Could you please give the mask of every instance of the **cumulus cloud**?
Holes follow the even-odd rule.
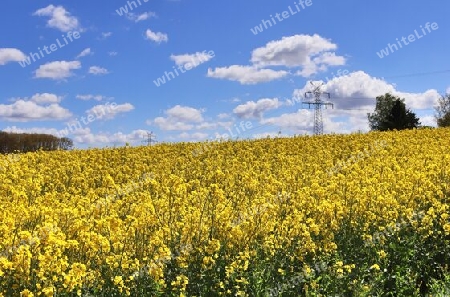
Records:
[[[7,121],[22,122],[34,121],[43,120],[58,120],[65,119],[71,116],[70,111],[54,103],[46,106],[42,106],[35,102],[31,101],[27,101],[20,99],[9,105],[0,104],[0,118]],[[47,97],[47,99],[52,96],[39,94],[35,99],[39,98]]]
[[[78,19],[70,14],[63,6],[58,6],[51,5],[40,9],[36,11],[33,15],[37,16],[48,17],[47,25],[48,27],[57,29],[63,32],[66,32],[75,30],[80,29],[80,25]]]
[[[199,141],[207,139],[208,135],[207,133],[198,132],[192,133],[182,132],[184,133],[180,133],[177,137],[177,139],[181,139],[193,141]]]
[[[4,65],[10,62],[16,62],[23,61],[26,59],[26,55],[24,53],[17,49],[13,48],[0,48],[0,65]]]
[[[265,132],[263,133],[257,133],[252,135],[252,138],[257,139],[261,139],[270,137],[271,138],[279,137],[279,136],[278,132]]]
[[[107,104],[101,104],[97,105],[86,111],[87,115],[92,115],[102,119],[109,120],[115,118],[118,114],[128,112],[134,110],[134,106],[130,103],[120,104],[119,105],[106,103]]]
[[[226,129],[232,126],[233,122],[230,121],[226,122],[221,121],[217,122],[207,122],[205,121],[195,126],[195,129],[199,130],[203,130],[222,129]]]
[[[271,81],[282,78],[291,73],[286,70],[274,70],[269,67],[274,67],[297,68],[295,74],[305,77],[309,77],[317,73],[325,71],[331,66],[345,65],[346,61],[345,57],[336,55],[337,45],[316,34],[314,35],[297,35],[284,37],[280,40],[271,41],[264,46],[253,50],[250,59],[252,65],[234,65],[227,67],[220,67],[213,70],[208,69],[208,77],[226,79],[239,82],[242,84],[254,84]]]
[[[117,133],[103,133],[105,132],[95,133],[91,132],[89,128],[77,130],[78,134],[73,137],[74,144],[95,145],[119,145],[123,146],[127,143],[132,143],[141,142],[147,135],[148,131],[144,130],[134,130],[129,133],[115,132]]]
[[[197,52],[193,54],[173,55],[170,56],[171,60],[173,60],[177,66],[181,66],[186,67],[187,64],[189,64],[190,68],[194,68],[210,60],[214,57],[214,53],[212,51],[211,55],[205,51],[201,52]]]
[[[230,115],[226,113],[221,113],[216,116],[220,119],[225,119],[230,117]]]
[[[437,125],[435,116],[430,115],[428,116],[424,116],[420,117],[420,121],[422,126],[431,126],[436,127]]]
[[[77,95],[76,98],[78,99],[87,101],[88,100],[92,100],[99,101],[113,99],[112,97],[108,97],[100,95],[97,95],[87,94],[85,95]]]
[[[324,84],[322,90],[331,94],[331,100],[335,103],[337,108],[345,109],[350,108],[374,108],[376,100],[375,98],[386,93],[390,93],[394,95],[405,99],[406,107],[413,109],[423,109],[432,108],[440,95],[437,91],[433,89],[427,90],[421,93],[413,93],[398,91],[395,86],[380,78],[372,77],[368,74],[362,71],[357,71],[344,76],[336,77]],[[305,84],[304,88],[295,90],[294,97],[301,98],[306,91],[310,91],[310,84]]]
[[[333,51],[337,49],[337,45],[316,34],[314,35],[296,35],[288,37],[284,37],[280,40],[272,41],[266,44],[266,46],[255,49],[252,54],[251,62],[258,67],[277,66],[283,66],[291,68],[296,67],[302,68],[296,73],[300,76],[308,77],[320,71],[325,71],[330,66],[345,65],[346,59],[341,56],[337,56]]]
[[[163,42],[168,42],[168,35],[160,32],[154,32],[149,29],[147,29],[146,34],[146,39],[153,41],[159,44]]]
[[[20,100],[25,101],[31,101],[41,105],[49,104],[54,103],[60,103],[63,98],[62,96],[58,96],[54,94],[50,93],[37,93],[30,97],[31,98],[26,97],[22,98],[11,98],[11,101],[15,102]]]
[[[256,101],[258,102],[249,101],[244,104],[239,105],[235,108],[232,112],[240,118],[261,118],[266,111],[276,109],[278,108],[283,104],[276,98],[273,99],[266,98]]]
[[[24,128],[20,128],[16,126],[9,126],[4,129],[3,130],[3,131],[11,133],[17,133],[44,134],[48,134],[56,136],[58,136],[58,130],[54,128],[44,128],[40,127]]]
[[[43,93],[41,94],[37,93],[30,98],[30,100],[39,104],[52,103],[59,103],[62,99],[62,97],[54,94],[48,93]]]
[[[165,111],[166,117],[158,117],[151,121],[146,121],[149,125],[153,124],[157,125],[160,129],[165,130],[176,130],[185,131],[193,129],[195,124],[201,123],[203,121],[202,110],[201,110],[186,106],[176,105],[176,106]]]
[[[224,67],[213,69],[215,70],[209,69],[208,70],[207,76],[213,78],[227,79],[233,81],[237,81],[243,84],[249,85],[258,83],[267,82],[285,77],[289,72],[281,70],[277,71],[270,69],[260,69],[256,67],[252,66],[247,66],[233,65],[229,67]]]
[[[359,131],[368,131],[369,127],[367,117],[367,113],[373,112],[375,108],[376,97],[386,93],[390,93],[401,98],[405,98],[405,104],[410,108],[423,115],[419,117],[423,125],[435,126],[435,122],[432,109],[439,96],[438,92],[432,89],[419,93],[411,93],[398,90],[394,85],[387,82],[385,80],[373,77],[362,71],[357,71],[344,76],[334,78],[326,83],[322,86],[322,91],[331,93],[331,99],[323,99],[334,103],[334,109],[329,108],[323,110],[323,115],[324,129],[325,133],[349,133]],[[285,113],[280,116],[262,119],[260,123],[274,125],[282,129],[287,129],[296,133],[304,133],[301,131],[307,131],[310,135],[312,131],[313,115],[313,109],[300,109],[296,112],[290,113]],[[286,105],[292,106],[304,100],[304,92],[311,91],[311,87],[309,83],[305,83],[304,88],[295,90],[293,96],[293,100],[288,100]]]
[[[305,109],[301,109],[296,112],[292,113],[285,113],[279,116],[262,119],[259,123],[266,125],[273,125],[282,128],[287,128],[297,132],[307,130],[311,128],[313,124],[312,119],[313,121],[313,112],[309,110]]]
[[[202,110],[196,109],[191,107],[176,105],[176,106],[167,110],[166,113],[168,116],[181,121],[192,122],[201,122],[203,119],[202,114]]]
[[[91,66],[89,69],[89,73],[95,75],[104,75],[109,73],[110,72],[106,69],[98,66]]]
[[[74,74],[72,70],[80,69],[82,64],[78,61],[54,61],[40,66],[35,72],[35,78],[47,78],[57,80],[62,80],[69,77],[73,76]]]

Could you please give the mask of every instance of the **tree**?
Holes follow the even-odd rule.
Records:
[[[369,123],[371,130],[383,130],[382,124],[386,122],[389,115],[394,104],[396,97],[392,96],[392,95],[388,93],[383,96],[376,97],[376,103],[375,112],[372,114],[368,114]]]
[[[374,113],[368,115],[369,125],[372,130],[383,131],[392,130],[394,129],[399,130],[416,128],[420,126],[419,118],[410,110],[405,107],[404,99],[394,96],[388,93],[384,95],[376,98],[376,105]]]
[[[450,94],[447,94],[442,96],[442,97],[438,99],[438,104],[435,109],[436,111],[436,118],[438,127],[449,127],[450,125]]]
[[[24,152],[22,153],[36,151],[41,149],[47,151],[51,151],[60,149],[63,150],[70,150],[73,146],[73,141],[70,139],[65,137],[61,138],[52,135],[44,134],[13,133],[8,133],[0,130],[0,153],[11,153],[17,151]]]

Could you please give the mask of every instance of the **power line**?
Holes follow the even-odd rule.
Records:
[[[373,111],[373,107],[372,109],[369,109],[365,108],[367,109],[357,108],[339,108],[336,110],[347,110],[354,111],[352,110],[361,111],[369,111],[367,110]]]
[[[400,75],[384,77],[382,77],[383,79],[392,78],[412,77],[419,76],[433,75],[434,74],[450,73],[450,69],[446,70],[443,70],[428,72],[415,73]]]

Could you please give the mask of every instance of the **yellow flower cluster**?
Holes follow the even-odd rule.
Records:
[[[305,276],[311,273],[306,261],[320,255],[332,255],[337,249],[335,236],[344,224],[361,227],[361,239],[371,243],[383,241],[395,228],[409,222],[421,236],[428,238],[450,233],[448,196],[450,192],[450,129],[436,129],[352,135],[339,135],[216,142],[201,154],[193,154],[203,145],[191,143],[163,144],[147,147],[26,153],[0,173],[0,296],[49,296],[66,293],[97,292],[109,289],[127,295],[145,282],[152,284],[154,290],[160,292],[170,290],[182,297],[192,283],[191,274],[184,274],[191,267],[197,267],[199,278],[218,270],[221,278],[212,280],[217,291],[224,295],[236,289],[236,294],[242,294],[247,282],[245,273],[258,253],[270,257],[283,253],[289,256],[289,264],[277,267],[282,275],[289,270],[286,265],[305,270]],[[351,272],[355,266],[345,261],[334,266],[338,276]],[[379,270],[381,264],[373,263],[372,269]],[[0,156],[0,163],[7,162],[6,156]],[[364,152],[364,157],[348,160]],[[383,143],[372,150],[374,143]],[[380,258],[387,255],[380,249]]]

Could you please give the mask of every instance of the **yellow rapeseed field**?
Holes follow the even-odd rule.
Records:
[[[330,293],[350,292],[364,296],[379,289],[399,288],[398,280],[388,280],[385,273],[403,271],[400,266],[410,262],[412,268],[398,274],[416,285],[417,292],[429,289],[427,282],[448,272],[450,167],[450,129],[422,129],[397,132],[198,143],[163,144],[147,147],[27,153],[13,159],[0,155],[0,296],[310,296],[326,296]],[[394,256],[405,257],[395,265]],[[431,262],[436,264],[435,269],[427,268]],[[405,256],[403,247],[412,253]]]

